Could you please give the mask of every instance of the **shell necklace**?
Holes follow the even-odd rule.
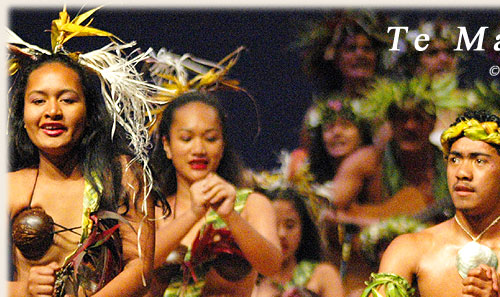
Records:
[[[472,241],[468,243],[459,250],[457,256],[457,261],[456,263],[458,271],[462,278],[467,277],[469,270],[475,268],[481,264],[485,264],[492,267],[497,268],[498,264],[498,260],[496,254],[488,247],[477,242],[482,236],[486,232],[493,226],[500,221],[500,215],[488,225],[479,235],[475,237],[463,226],[455,214],[454,218],[457,223],[464,232],[471,237]]]

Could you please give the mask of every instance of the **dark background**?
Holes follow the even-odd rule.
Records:
[[[277,156],[282,148],[290,150],[298,146],[298,133],[303,115],[310,104],[313,90],[311,83],[302,71],[299,52],[291,49],[291,45],[296,39],[299,31],[308,20],[321,18],[339,8],[257,9],[232,8],[222,9],[187,9],[167,7],[149,8],[130,8],[106,6],[94,14],[93,27],[110,32],[127,42],[135,40],[142,49],[163,47],[177,54],[190,53],[197,57],[217,62],[241,45],[247,48],[230,72],[230,77],[238,79],[253,97],[255,101],[241,93],[224,94],[223,99],[232,123],[231,139],[247,164],[254,169],[269,169],[277,166]],[[492,20],[500,24],[500,9],[493,7],[489,8],[398,9],[382,8],[389,16],[398,18],[400,25],[412,27],[417,25],[420,19],[446,18],[467,26],[471,39],[479,27],[488,25]],[[8,10],[8,26],[26,42],[50,49],[50,25],[52,20],[57,18],[62,7],[29,8],[12,6]],[[477,53],[469,52],[470,58],[462,64],[465,70],[462,79],[469,82],[476,79],[491,80],[487,70],[495,63]],[[64,46],[71,51],[91,51],[108,43],[107,38],[74,38]],[[67,7],[72,19],[81,7]],[[86,11],[94,7],[86,6],[81,11]],[[488,29],[485,34],[493,34]]]

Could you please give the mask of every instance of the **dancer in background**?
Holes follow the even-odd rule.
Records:
[[[308,211],[305,203],[306,199],[293,189],[280,189],[272,191],[263,191],[271,199],[277,215],[278,233],[284,258],[279,272],[272,276],[260,279],[253,293],[252,297],[281,296],[344,296],[341,279],[338,271],[335,267],[328,263],[321,262],[322,255],[320,238],[317,228]]]
[[[313,96],[313,103],[304,117],[304,122],[300,131],[300,147],[291,152],[291,171],[293,172],[308,155],[307,148],[311,140],[308,131],[307,123],[310,113],[314,109],[315,102],[328,100],[332,98],[337,98],[344,102],[354,101],[362,103],[364,91],[369,89],[375,78],[385,75],[384,49],[388,48],[390,40],[385,32],[388,22],[387,18],[382,14],[364,10],[339,10],[332,16],[326,17],[322,21],[309,26],[300,35],[296,46],[302,50],[303,60],[303,69],[310,78],[316,90]],[[380,137],[380,142],[387,137],[382,129],[380,133],[374,136]]]

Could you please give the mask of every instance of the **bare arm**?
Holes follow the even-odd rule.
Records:
[[[348,209],[343,210],[342,209],[338,215],[343,217],[347,222],[351,218],[362,218],[366,220],[376,220],[390,217],[396,215],[408,215],[413,214],[426,207],[426,201],[428,200],[418,189],[411,187],[406,187],[401,190],[392,197],[381,203],[361,205],[357,203],[353,203]]]
[[[275,211],[270,202],[263,194],[252,193],[248,198],[244,211],[242,215],[233,210],[229,215],[223,217],[238,244],[246,258],[250,263],[258,272],[267,276],[273,275],[279,270],[281,263],[281,254],[278,235],[277,236]]]
[[[321,297],[343,297],[344,293],[341,280],[340,275],[338,271],[335,267],[329,264],[324,263],[317,266],[313,274],[309,283],[317,282],[318,287],[319,291]],[[311,290],[311,289],[308,283],[307,288]]]
[[[383,254],[379,269],[379,273],[391,273],[396,274],[406,279],[411,285],[418,270],[418,261],[423,249],[421,243],[419,244],[418,234],[403,234],[394,239]]]
[[[153,267],[153,260],[155,248],[154,207],[151,197],[144,200],[144,196],[135,177],[130,171],[125,171],[122,184],[125,190],[129,192],[128,195],[130,208],[124,217],[131,223],[135,231],[128,226],[123,224],[120,227],[120,235],[122,240],[123,254],[123,260],[125,264],[123,271],[119,274],[104,287],[93,296],[142,296],[146,292],[151,280],[151,274]],[[140,256],[139,252],[138,239],[140,242]],[[140,231],[140,237],[135,233]],[[144,279],[146,287],[142,284]],[[145,211],[147,211],[147,217],[145,217]]]
[[[332,191],[333,203],[336,208],[347,208],[352,203],[356,202],[358,196],[362,190],[365,182],[369,179],[375,179],[377,172],[377,170],[381,172],[379,153],[372,147],[364,147],[355,151],[344,160],[342,162],[338,169],[333,181]],[[382,184],[381,182],[376,185],[380,186],[380,189],[371,189],[370,193],[372,197],[367,197],[371,201],[382,201]]]

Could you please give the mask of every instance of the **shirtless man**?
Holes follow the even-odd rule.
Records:
[[[435,226],[418,233],[400,235],[392,242],[383,256],[379,269],[379,273],[393,273],[405,279],[418,290],[420,296],[451,296],[498,296],[498,275],[493,263],[476,263],[467,268],[466,262],[472,262],[471,256],[476,252],[485,255],[485,258],[494,258],[500,254],[500,187],[500,137],[499,132],[500,118],[487,113],[474,111],[460,116],[452,126],[442,134],[441,140],[447,163],[447,173],[448,185],[456,210],[455,217]],[[380,280],[383,275],[373,277]],[[462,255],[458,261],[457,254]],[[471,244],[474,240],[478,244]]]

